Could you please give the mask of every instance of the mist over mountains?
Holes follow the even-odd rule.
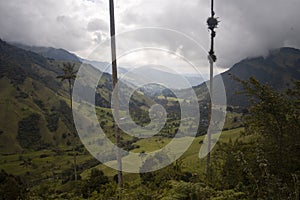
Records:
[[[283,91],[292,86],[294,81],[300,79],[300,50],[293,48],[286,47],[274,50],[271,50],[269,54],[265,57],[249,58],[245,59],[240,62],[236,64],[227,71],[221,74],[225,86],[227,98],[227,103],[231,105],[239,106],[243,106],[248,105],[247,98],[243,95],[237,93],[242,91],[242,86],[236,81],[231,77],[236,77],[242,80],[247,80],[251,77],[253,77],[263,84],[267,84],[279,91]]]
[[[80,62],[91,65],[103,72],[111,74],[112,72],[110,63],[86,59],[78,57],[78,56],[63,49],[57,49],[50,47],[44,47],[30,46],[22,44],[16,43],[10,43],[20,48],[25,50],[34,52],[48,58],[56,60],[60,60],[76,62]],[[169,72],[164,71],[159,69],[159,66],[151,66],[147,71],[143,70],[136,70],[134,66],[130,68],[121,66],[119,64],[118,68],[118,72],[120,76],[125,75],[130,71],[135,70],[134,74],[138,76],[145,74],[151,74],[154,76],[163,76],[168,82],[172,82],[175,78],[175,80],[182,77],[186,78],[191,85],[192,86],[196,86],[200,84],[204,81],[204,78],[199,75],[195,74],[176,74]],[[129,77],[125,80],[133,84],[138,83],[133,79]],[[179,88],[184,89],[178,85],[172,89],[177,89]]]
[[[73,120],[65,113],[69,113],[70,109],[68,105],[68,88],[66,84],[56,79],[56,76],[61,73],[62,63],[67,62],[75,63],[77,68],[82,64],[80,58],[62,49],[44,48],[40,48],[36,47],[32,48],[21,46],[22,48],[17,47],[0,40],[0,78],[1,88],[0,92],[1,96],[0,103],[1,112],[0,119],[1,123],[0,130],[0,145],[1,151],[8,152],[18,151],[29,146],[41,146],[50,145],[55,143],[65,144],[75,139],[67,134]],[[232,106],[243,107],[248,106],[247,97],[236,93],[242,91],[242,86],[236,81],[232,79],[232,76],[245,80],[250,77],[254,77],[262,83],[268,84],[277,90],[284,90],[293,84],[293,80],[300,80],[300,50],[287,47],[271,51],[267,57],[247,58],[236,64],[227,71],[217,76],[222,76],[226,90],[227,100],[227,104]],[[161,85],[155,84],[149,84],[138,90],[142,95],[134,97],[130,105],[137,109],[146,105],[151,105],[153,99],[157,99],[160,96],[169,96],[173,98],[174,94]],[[97,87],[96,102],[97,105],[104,108],[109,108],[111,95],[112,86],[111,75],[105,72]],[[156,65],[151,71],[147,71],[147,67],[134,71],[131,78],[124,79],[132,84],[140,82],[133,77],[143,78],[143,76],[165,78],[166,82],[170,81],[175,85],[178,75],[159,70]],[[33,135],[29,134],[25,142],[18,141],[18,137],[20,122],[33,120],[38,124]],[[206,83],[193,87],[199,99],[199,103],[204,104],[208,102],[208,93]],[[180,93],[185,91],[181,88],[176,88]],[[28,133],[33,130],[28,129]],[[90,64],[84,64],[90,66]]]
[[[226,90],[227,96],[227,100],[230,105],[247,105],[247,100],[241,95],[235,94],[242,89],[240,84],[233,80],[233,76],[243,80],[249,79],[250,77],[254,77],[260,81],[260,82],[269,84],[276,89],[281,90],[285,89],[295,80],[299,79],[299,73],[300,63],[299,59],[300,50],[288,47],[284,47],[279,49],[270,50],[268,55],[263,57],[247,58],[237,63],[223,73],[217,76],[222,76]],[[170,89],[180,90],[185,88],[177,84],[176,80],[184,78],[193,86],[194,86],[196,91],[203,86],[204,88],[199,90],[205,91],[206,86],[204,82],[206,77],[194,74],[176,74],[163,70],[159,70],[160,66],[144,66],[136,68],[125,68],[119,65],[118,68],[119,78],[121,78],[129,84],[138,85],[143,81],[141,77],[147,76],[150,77],[158,77],[158,79],[165,79],[165,82],[175,86]],[[103,72],[111,74],[111,67],[110,63],[84,59],[63,49],[57,49],[50,47],[44,47],[30,46],[17,43],[13,43],[16,47],[39,54],[46,58],[56,60],[67,61],[90,64],[91,65]],[[144,86],[144,91],[157,95],[163,91],[161,87],[155,84]]]

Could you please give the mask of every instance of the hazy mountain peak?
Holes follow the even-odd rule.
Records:
[[[15,46],[25,50],[34,52],[39,54],[47,58],[58,60],[70,61],[75,62],[80,62],[80,58],[76,55],[67,51],[67,50],[60,48],[47,47],[31,46],[18,43],[11,43]]]

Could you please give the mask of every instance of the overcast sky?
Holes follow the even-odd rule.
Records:
[[[66,49],[84,58],[89,56],[94,48],[109,37],[109,13],[108,0],[11,0],[7,1],[1,0],[0,5],[0,36],[3,40],[23,43],[28,45],[47,46]],[[218,58],[218,67],[227,68],[244,58],[253,56],[266,55],[268,50],[285,46],[300,48],[300,0],[215,0],[215,12],[221,22],[217,31],[215,47]],[[197,41],[204,49],[209,50],[209,33],[207,29],[206,20],[209,15],[209,0],[115,0],[116,29],[118,33],[144,27],[159,27],[167,29],[172,29],[185,34]],[[176,50],[174,39],[163,34],[153,33],[153,35],[138,36],[132,39],[133,43],[145,43],[145,37],[152,37],[153,42],[165,49]],[[137,60],[142,61],[153,60],[150,54],[136,56],[130,55],[123,61],[128,65],[134,65]],[[202,54],[203,66],[207,63]],[[194,51],[186,46],[187,51]],[[198,52],[194,52],[195,60]]]

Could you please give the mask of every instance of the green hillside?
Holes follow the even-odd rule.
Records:
[[[116,170],[106,167],[106,163],[112,163],[113,158],[102,163],[95,159],[81,143],[73,130],[73,126],[67,82],[62,82],[55,77],[62,74],[62,68],[66,61],[46,58],[39,54],[15,47],[0,40],[0,171],[0,199],[121,199],[139,199],[143,200],[158,199],[166,200],[207,199],[298,199],[299,195],[299,111],[300,83],[292,83],[292,79],[299,80],[299,67],[300,61],[299,50],[288,48],[273,51],[267,58],[256,58],[243,60],[228,71],[222,74],[227,92],[227,98],[229,102],[225,124],[220,138],[212,152],[211,166],[209,174],[205,173],[207,159],[199,159],[198,155],[201,147],[206,142],[203,135],[207,128],[208,103],[206,86],[202,85],[194,88],[199,98],[201,120],[196,137],[185,153],[176,161],[164,168],[157,171],[136,174],[124,173],[124,188],[119,192],[117,188]],[[178,132],[179,124],[186,130],[190,130],[197,126],[192,117],[188,117],[180,124],[180,103],[184,102],[189,109],[190,100],[177,99],[171,91],[160,88],[161,92],[157,94],[141,89],[133,94],[130,100],[130,115],[138,125],[145,126],[150,123],[149,109],[155,102],[163,105],[167,111],[167,121],[162,130],[153,137],[144,139],[133,137],[121,132],[121,148],[140,154],[142,167],[150,167],[168,160],[172,155],[165,156],[158,154],[152,157],[142,157],[148,153],[157,150],[167,145]],[[97,86],[95,98],[98,121],[109,139],[114,142],[114,123],[110,106],[112,86],[112,76],[104,73]],[[237,96],[234,91],[244,92],[255,99],[246,110],[239,109],[248,105],[245,96]],[[84,80],[81,86],[84,92],[94,91]],[[120,99],[129,93],[130,85],[120,90]],[[247,79],[253,75],[256,79],[238,82],[232,79],[232,75],[241,79]],[[87,77],[94,78],[100,72],[91,70]],[[77,70],[82,64],[78,62],[71,62]],[[91,140],[94,145],[102,145],[101,140]],[[142,134],[138,128],[130,130],[137,134]],[[90,110],[83,110],[83,114],[91,114]],[[178,150],[186,147],[178,143]],[[290,87],[288,93],[281,92]],[[125,155],[123,159],[131,160]],[[81,67],[92,67],[86,64]],[[83,106],[77,103],[73,106]],[[87,103],[83,97],[83,104]],[[269,88],[268,84],[276,89]]]
[[[227,71],[217,76],[222,76],[226,92],[227,100],[227,104],[233,106],[245,107],[249,105],[248,98],[241,94],[237,94],[242,90],[242,85],[232,78],[234,77],[243,80],[247,80],[251,77],[255,78],[263,84],[267,84],[279,91],[283,91],[293,84],[294,80],[300,80],[300,50],[287,47],[282,48],[270,51],[268,55],[265,57],[248,58],[241,61],[234,65]],[[207,102],[208,96],[208,92],[207,87],[205,83],[204,83],[194,88],[200,100]]]
[[[78,139],[71,132],[72,122],[69,97],[68,92],[68,86],[66,82],[62,82],[56,77],[62,73],[62,68],[64,61],[49,59],[30,51],[23,50],[8,44],[4,41],[0,41],[0,84],[1,89],[0,106],[1,110],[0,119],[0,128],[1,132],[0,139],[0,152],[8,154],[13,153],[20,152],[27,149],[45,148],[58,145],[64,145],[68,146]],[[111,95],[112,85],[111,75],[104,73],[99,82],[97,89],[95,102],[97,106],[104,108],[109,108]],[[143,105],[146,110],[153,101],[136,93],[132,98],[133,109],[141,112],[140,106]],[[112,125],[112,116],[110,114],[105,117],[108,122],[107,129],[110,130]],[[82,64],[75,62],[75,67],[77,68]],[[93,90],[90,87],[84,86],[86,90]],[[98,73],[90,72],[90,77]]]
[[[50,59],[67,61],[76,62],[80,62],[80,60],[76,55],[69,52],[63,49],[57,49],[50,47],[40,47],[23,45],[23,44],[12,43],[12,45],[13,45],[19,48],[29,51],[34,52],[41,55],[46,58],[50,58]]]
[[[61,109],[67,105],[66,101],[67,93],[66,86],[55,78],[60,71],[61,63],[48,60],[37,54],[19,49],[0,40],[0,63],[1,74],[0,72],[1,90],[1,129],[3,132],[0,137],[1,139],[1,145],[0,152],[7,153],[21,152],[23,148],[36,148],[45,145],[51,145],[56,142],[59,144],[66,144],[71,138],[67,137],[63,140],[63,134],[69,135],[68,127],[70,126],[67,114],[64,114]],[[26,125],[31,121],[31,117],[36,118],[30,125]],[[31,130],[35,130],[37,134],[30,134]],[[33,140],[33,144],[27,143]]]
[[[61,74],[63,65],[67,61],[50,59],[44,57],[36,53],[15,47],[1,40],[0,45],[0,59],[1,67],[0,71],[1,91],[1,116],[0,129],[2,133],[0,136],[1,140],[0,148],[0,152],[7,154],[21,152],[27,149],[36,149],[51,148],[58,145],[69,146],[74,143],[81,144],[72,132],[72,122],[67,82],[62,82],[55,77]],[[110,109],[105,109],[111,107],[112,78],[109,73],[103,73],[96,89],[95,102],[98,107],[99,120],[109,137],[113,140],[113,121]],[[134,92],[130,100],[130,112],[134,121],[138,124],[143,125],[147,125],[150,121],[148,114],[149,108],[154,104],[154,100],[148,97],[141,92]],[[93,78],[98,78],[99,71],[87,64],[74,62],[76,70],[80,66],[92,69],[88,73],[87,77]],[[171,101],[160,100],[165,106],[170,107],[170,111],[177,111],[173,107],[176,101]],[[120,90],[120,99],[124,98],[124,94],[128,94],[131,86],[127,85]],[[88,93],[95,90],[83,82],[82,91]],[[126,140],[130,140],[133,138],[124,134],[124,144],[128,148],[132,148]],[[178,119],[173,119],[171,114],[168,123]],[[163,134],[167,135],[170,133],[165,128]],[[121,103],[121,110],[123,106]],[[176,127],[174,127],[173,134]]]

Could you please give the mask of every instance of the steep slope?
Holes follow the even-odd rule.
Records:
[[[228,104],[233,105],[247,105],[247,101],[245,97],[241,95],[237,95],[236,92],[240,92],[242,89],[241,85],[231,78],[234,76],[240,79],[245,80],[249,79],[250,77],[254,77],[262,83],[267,84],[271,86],[277,90],[285,90],[290,84],[291,86],[293,80],[300,80],[300,50],[291,48],[282,48],[280,49],[271,51],[267,57],[261,57],[249,59],[246,59],[233,66],[231,69],[223,73],[222,76],[226,90],[227,96]]]
[[[1,84],[0,97],[0,107],[1,111],[0,120],[0,127],[1,131],[0,140],[0,151],[10,153],[21,150],[30,146],[31,148],[40,147],[51,145],[57,142],[65,145],[70,139],[66,137],[63,140],[63,135],[68,135],[70,125],[70,117],[68,107],[66,102],[67,92],[66,87],[59,81],[55,78],[60,70],[61,66],[57,63],[49,60],[35,53],[23,50],[10,45],[0,40],[0,80]]]
[[[300,80],[300,50],[286,47],[271,51],[267,57],[263,57],[251,58],[245,59],[236,64],[227,71],[217,76],[222,76],[222,77],[226,91],[227,100],[227,104],[230,105],[244,107],[248,105],[248,101],[246,97],[241,94],[236,94],[241,92],[243,88],[241,84],[232,78],[234,77],[238,78],[242,80],[246,80],[253,77],[260,81],[261,83],[270,85],[272,87],[277,90],[284,90],[290,86],[294,80]],[[208,101],[208,94],[207,87],[205,83],[204,83],[194,88],[200,100]]]
[[[0,41],[0,80],[1,86],[0,95],[0,107],[1,111],[0,118],[0,152],[11,153],[29,148],[46,148],[53,145],[70,145],[74,140],[78,140],[71,133],[72,121],[70,106],[70,102],[68,98],[68,86],[66,82],[62,82],[55,77],[62,73],[62,67],[63,61],[48,59],[36,53],[24,50],[8,44],[4,41]],[[109,95],[111,88],[110,82],[111,76],[105,73],[99,83],[101,88],[96,95],[96,99],[97,105],[104,107],[109,107]],[[75,63],[77,69],[82,63]]]
[[[76,62],[80,62],[80,57],[79,59],[76,55],[69,52],[63,49],[58,49],[50,47],[44,47],[30,46],[17,43],[13,43],[11,44],[19,48],[29,51],[34,52],[48,58],[56,60],[60,60]]]
[[[76,139],[72,133],[72,118],[67,83],[56,79],[57,75],[62,74],[62,65],[67,61],[56,60],[50,59],[33,52],[18,48],[0,40],[0,117],[0,152],[5,153],[12,153],[29,148],[46,148],[53,145],[70,145]],[[112,88],[112,79],[110,74],[104,73],[99,81],[95,96],[96,105],[100,107],[109,108]],[[142,95],[135,94],[132,98],[130,103],[133,108],[139,110],[141,106],[146,109],[152,104],[151,100]],[[106,115],[101,117],[111,125],[111,114],[106,109]],[[75,64],[75,68],[81,67],[91,67],[90,65],[69,61]],[[85,91],[90,90],[94,91],[94,89],[87,86],[83,85]],[[91,71],[88,77],[94,76],[99,73]]]

